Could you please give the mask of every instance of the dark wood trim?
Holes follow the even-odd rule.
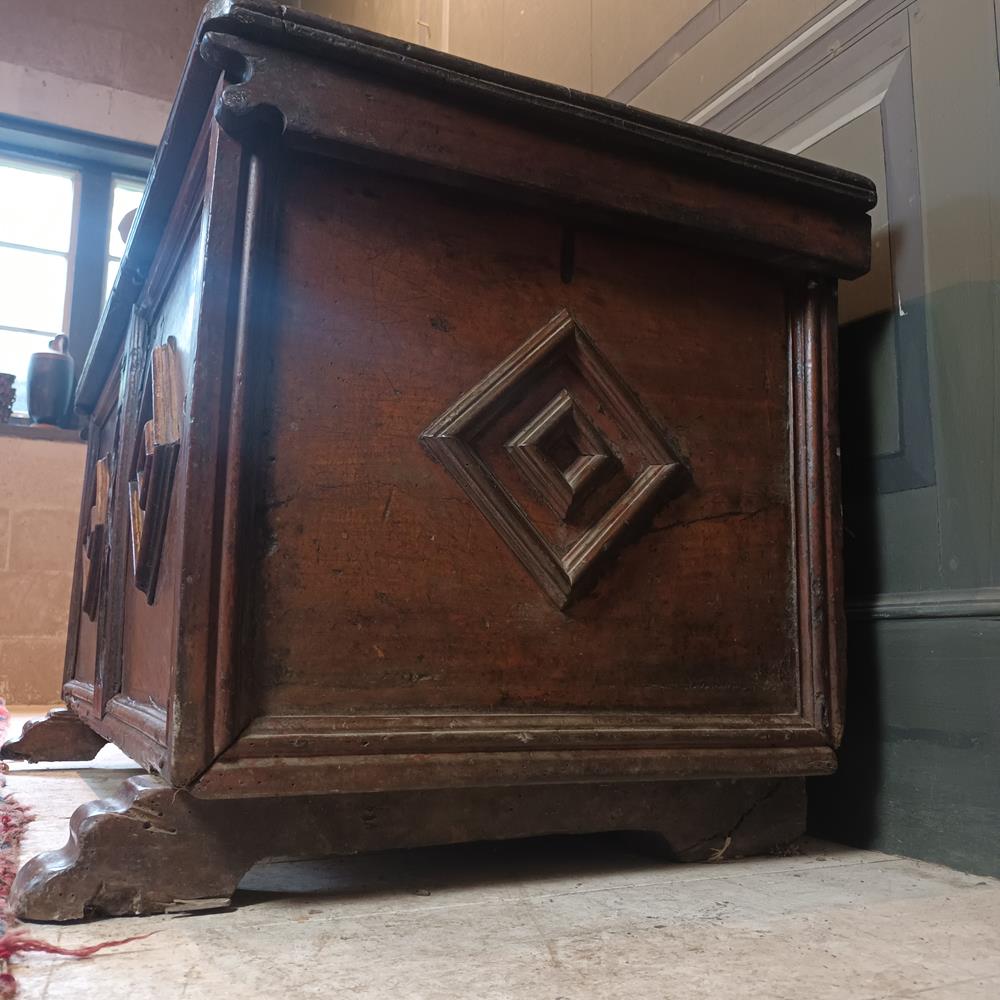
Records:
[[[496,752],[490,753],[388,754],[294,758],[265,758],[217,761],[190,789],[196,796],[205,798],[256,797],[429,789],[455,787],[467,788],[532,784],[780,777],[828,774],[836,770],[836,754],[828,747],[789,748],[728,747],[715,749],[593,750]]]
[[[167,716],[164,710],[152,705],[141,704],[126,696],[119,694],[108,702],[106,715],[118,720],[140,733],[145,734],[163,747],[167,746]]]
[[[801,709],[803,717],[827,735],[833,746],[839,745],[842,732],[842,694],[845,675],[843,646],[844,620],[841,592],[842,588],[839,476],[839,438],[836,403],[836,297],[834,284],[828,280],[812,279],[789,292],[792,484],[797,591],[796,600],[799,629],[799,653],[802,682]]]
[[[108,709],[103,715],[98,715],[95,708],[97,692],[93,703],[86,699],[80,685],[73,684],[64,689],[64,699],[68,707],[85,719],[87,725],[107,741],[113,743],[141,767],[156,774],[163,773],[167,765],[167,754],[165,748],[147,729],[146,722],[135,715],[130,715],[127,722],[119,708],[111,709],[116,699],[108,698]],[[137,728],[133,723],[138,723],[142,728]],[[152,732],[158,732],[155,724]],[[129,715],[126,707],[124,715]]]
[[[242,558],[241,544],[229,535],[232,498],[225,493],[227,463],[233,460],[229,436],[233,405],[240,406],[247,358],[238,348],[243,245],[252,212],[247,196],[249,157],[243,148],[211,122],[207,161],[203,254],[207,260],[196,331],[198,359],[188,391],[188,438],[181,457],[186,466],[181,564],[185,581],[201,581],[200,585],[182,585],[178,613],[177,660],[170,697],[171,745],[168,773],[175,785],[188,783],[204,770],[217,754],[216,731],[225,734],[236,727],[229,698],[235,684],[235,655],[225,644],[231,640],[232,562]],[[246,490],[243,480],[233,483],[236,490]],[[240,434],[250,433],[250,428],[240,426]],[[203,600],[207,588],[213,601]],[[224,744],[233,737],[218,736]],[[246,581],[239,579],[240,594]]]
[[[174,203],[166,223],[157,249],[150,263],[146,281],[137,300],[137,306],[145,315],[154,316],[159,310],[164,296],[170,287],[180,261],[201,218],[205,203],[211,121],[207,118],[203,123],[191,153],[191,160],[180,182]]]
[[[67,631],[67,641],[63,674],[64,696],[68,698],[71,685],[79,688],[78,695],[90,705],[93,701],[93,686],[85,685],[86,691],[81,688],[82,683],[74,679],[85,572],[84,557],[84,543],[89,527],[89,510],[86,504],[81,504],[74,553],[74,568]],[[113,379],[109,379],[99,400],[95,412],[88,418],[87,450],[82,496],[89,496],[94,487],[94,479],[100,441],[100,427],[108,418],[113,406],[119,403],[120,386]]]
[[[92,718],[91,708],[94,700],[94,685],[72,678],[63,685],[63,697],[69,705],[71,701],[79,713],[81,703],[87,709],[82,714],[87,716],[88,720]]]
[[[628,145],[664,156],[674,169],[694,164],[714,177],[744,181],[747,171],[762,185],[777,184],[785,197],[818,199],[845,208],[871,205],[872,189],[869,180],[848,171],[812,163],[597,96],[504,71],[265,0],[216,0],[202,21],[202,37],[214,32],[232,34],[280,50],[308,54],[320,63],[375,72],[379,78],[397,82],[404,90],[428,90],[439,101],[449,100],[496,114],[507,114],[541,130],[619,147]]]
[[[201,213],[204,197],[206,140],[199,132],[199,140],[205,145],[198,158],[193,156],[178,184],[188,197],[173,204],[164,225],[170,242],[156,245],[149,272],[149,282],[141,299],[132,308],[121,378],[108,381],[96,402],[95,415],[107,406],[113,392],[120,408],[118,466],[115,470],[110,528],[111,548],[109,577],[123,583],[106,597],[99,621],[99,649],[91,718],[101,733],[143,764],[159,772],[166,770],[165,728],[153,723],[148,733],[140,734],[144,717],[122,709],[123,647],[126,588],[124,581],[136,579],[132,570],[133,554],[129,484],[132,470],[133,444],[142,436],[142,394],[149,372],[152,353],[152,325],[161,300],[176,269],[181,251],[188,245]],[[120,295],[117,283],[109,303]],[[158,247],[170,248],[161,255]]]
[[[239,81],[224,88],[215,112],[221,126],[241,141],[251,143],[263,134],[279,137],[289,147],[462,188],[534,207],[544,205],[565,220],[582,220],[703,244],[723,239],[730,250],[787,267],[849,277],[867,271],[869,260],[867,197],[850,204],[825,204],[823,198],[801,196],[791,212],[786,191],[756,183],[751,171],[743,170],[740,181],[722,176],[701,161],[686,172],[661,149],[633,149],[615,133],[615,145],[591,143],[586,149],[586,168],[563,176],[550,167],[566,154],[580,158],[581,136],[556,125],[532,135],[522,122],[460,102],[443,103],[440,95],[408,87],[389,76],[377,76],[334,63],[303,64],[294,54],[257,45],[236,37],[210,34],[203,41],[205,54],[222,64],[244,63]],[[292,77],[308,92],[327,95],[321,100],[289,103],[285,87]],[[433,118],[433,142],[428,142],[424,124]],[[667,163],[673,173],[669,186],[662,183]],[[609,118],[600,135],[615,131]],[[738,196],[741,208],[738,214],[731,207]]]
[[[259,495],[258,410],[262,396],[259,384],[265,373],[261,369],[270,332],[270,320],[275,290],[275,263],[282,197],[282,171],[280,150],[261,148],[244,162],[245,199],[241,205],[244,221],[236,313],[236,324],[232,376],[233,395],[230,410],[226,482],[231,485],[225,496],[223,515],[219,627],[214,683],[213,747],[217,755],[230,745],[250,720],[257,707],[249,703],[239,677],[240,664],[248,662],[254,633],[253,604],[255,592],[248,582],[257,551],[255,497]]]
[[[97,718],[103,718],[108,702],[121,691],[125,587],[116,586],[107,590],[101,603],[98,620],[98,651],[95,676],[93,710]],[[101,401],[106,406],[117,395],[118,406],[116,435],[119,443],[134,440],[138,415],[138,395],[141,389],[148,333],[146,318],[133,309],[128,338],[125,343],[121,363],[121,376],[106,386]],[[128,564],[131,558],[130,547],[127,470],[120,446],[112,473],[112,498],[107,532],[110,542],[108,579],[118,581],[128,580]],[[117,742],[115,736],[103,734],[110,740]]]
[[[289,758],[335,756],[371,756],[408,753],[421,754],[466,752],[557,751],[634,747],[644,749],[692,748],[706,749],[739,745],[762,747],[825,747],[826,737],[810,723],[797,716],[716,716],[626,715],[621,713],[503,714],[488,715],[449,715],[446,726],[441,716],[321,716],[315,717],[259,716],[220,759],[226,761],[249,758]]]

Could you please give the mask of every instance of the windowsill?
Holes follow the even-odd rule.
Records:
[[[9,437],[42,441],[52,441],[84,444],[80,429],[69,429],[51,425],[31,424],[27,419],[19,417],[11,417],[9,422],[5,423],[0,422],[0,438]]]

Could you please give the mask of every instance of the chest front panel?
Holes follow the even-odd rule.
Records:
[[[596,229],[569,231],[551,218],[414,182],[302,159],[291,161],[285,178],[274,314],[263,365],[253,667],[259,709],[271,714],[442,712],[743,714],[796,713],[800,687],[796,632],[789,449],[789,368],[785,291],[779,276],[759,266]],[[676,474],[664,489],[640,497],[642,477],[673,462]],[[440,423],[465,393],[477,409],[461,428]],[[543,329],[565,311],[574,329],[545,346]],[[589,538],[595,549],[581,571],[574,561]],[[639,501],[611,525],[628,495]]]

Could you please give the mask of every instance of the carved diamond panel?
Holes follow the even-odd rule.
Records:
[[[681,491],[688,482],[687,472],[640,401],[567,311],[561,311],[429,426],[420,437],[425,447],[453,476],[553,602],[564,609],[594,582],[598,568],[671,496]],[[489,438],[513,419],[513,428],[505,432],[501,450],[541,506],[516,496],[517,490],[501,470],[502,456],[489,446]],[[555,517],[554,525],[543,515],[546,506]]]
[[[527,481],[533,484],[554,513],[566,520],[618,464],[606,442],[568,391],[564,388],[542,411],[525,425],[505,446]]]

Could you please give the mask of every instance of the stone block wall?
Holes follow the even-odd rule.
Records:
[[[78,509],[86,450],[84,443],[0,437],[0,696],[9,704],[51,704],[59,700],[75,549]]]

